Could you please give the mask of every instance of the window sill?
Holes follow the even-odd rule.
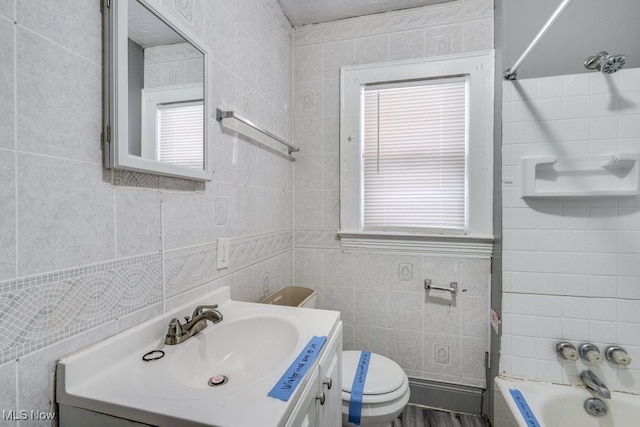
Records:
[[[489,259],[492,252],[493,236],[472,236],[466,235],[462,236],[440,235],[396,234],[388,233],[354,232],[338,231],[343,249],[359,250],[407,252],[438,256],[454,256]]]

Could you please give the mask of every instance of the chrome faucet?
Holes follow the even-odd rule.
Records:
[[[598,377],[596,374],[589,370],[586,370],[581,372],[579,376],[582,381],[586,387],[596,392],[601,398],[606,399],[610,399],[611,397],[609,389],[605,385]]]
[[[223,315],[216,309],[219,305],[215,304],[207,306],[197,306],[191,317],[185,317],[185,323],[181,324],[177,318],[173,318],[170,322],[165,339],[165,344],[170,345],[174,345],[182,343],[207,327],[207,320],[215,324],[223,321]]]

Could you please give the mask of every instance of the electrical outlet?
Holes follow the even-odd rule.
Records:
[[[228,268],[229,266],[230,238],[218,238],[217,249],[217,269],[221,269]]]

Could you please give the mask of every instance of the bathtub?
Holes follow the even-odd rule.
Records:
[[[612,392],[610,401],[605,399],[609,412],[603,417],[595,417],[588,414],[583,407],[585,400],[594,396],[591,392],[582,387],[576,387],[539,382],[497,377],[495,381],[494,427],[532,427],[536,426],[545,427],[631,427],[640,426],[640,395]],[[517,397],[519,392],[528,406],[533,417],[527,417],[523,416],[510,390],[514,390]],[[538,424],[532,422],[534,416]]]

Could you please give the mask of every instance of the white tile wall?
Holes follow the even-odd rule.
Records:
[[[16,274],[16,200],[15,196],[16,190],[15,170],[16,158],[15,153],[7,150],[0,150],[0,181],[6,185],[0,186],[0,199],[4,208],[0,210],[0,233],[2,236],[2,244],[0,247],[0,276],[5,277],[10,277]]]
[[[167,46],[160,46],[144,49],[144,82],[145,88],[160,87],[165,86],[198,83],[203,83],[203,75],[202,70],[204,65],[201,53],[187,43],[180,43]]]
[[[488,347],[487,331],[489,272],[489,261],[432,258],[403,253],[344,253],[336,236],[339,224],[339,71],[341,66],[455,54],[493,48],[493,1],[456,2],[296,28],[294,32],[294,139],[301,148],[295,163],[295,282],[318,290],[321,307],[340,310],[345,324],[345,349],[367,349],[394,358],[411,376],[481,387],[485,386],[484,353]],[[470,289],[455,302],[425,296],[423,281],[428,276],[441,285],[456,280]],[[434,362],[434,348],[436,344],[446,345],[446,361]]]
[[[0,118],[0,148],[12,149],[15,145],[15,139],[13,138],[15,126],[14,102],[3,102],[6,112]],[[0,66],[0,97],[4,100],[14,100],[14,69],[12,60],[3,60]],[[0,16],[0,48],[4,54],[3,57],[8,58],[13,58],[15,49],[13,26],[9,20],[5,19]]]
[[[223,132],[217,122],[212,121],[210,140],[213,181],[205,184],[141,174],[105,172],[99,143],[102,117],[101,21],[100,4],[94,0],[46,2],[0,0],[0,156],[0,310],[9,321],[0,326],[0,400],[5,410],[51,411],[55,360],[222,285],[231,285],[233,298],[256,301],[267,291],[293,282],[293,167],[291,161],[242,137]],[[209,49],[211,111],[220,106],[240,111],[286,139],[292,138],[292,89],[293,31],[276,0],[192,0],[188,1],[150,0],[190,36]],[[231,268],[219,271],[215,267],[215,243],[218,236],[231,237]]]
[[[514,376],[572,384],[577,384],[576,373],[590,366],[582,362],[573,363],[558,361],[554,349],[558,340],[567,340],[577,345],[583,342],[593,342],[603,350],[609,345],[617,344],[627,349],[633,358],[640,357],[640,243],[637,231],[640,226],[640,198],[563,199],[559,200],[532,199],[525,201],[520,198],[519,161],[521,157],[548,154],[559,156],[614,154],[618,152],[640,152],[640,90],[640,69],[626,69],[609,76],[593,73],[542,78],[503,83],[503,163],[504,275],[502,372]],[[634,362],[628,369],[605,363],[595,369],[604,376],[606,385],[614,389],[640,392],[640,370]]]

